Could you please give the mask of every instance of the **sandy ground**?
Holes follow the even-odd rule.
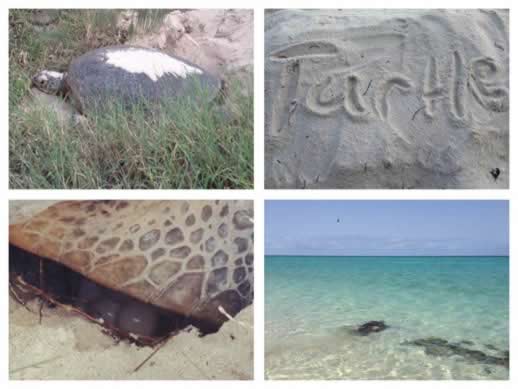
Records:
[[[269,12],[265,18],[265,182],[266,188],[464,188],[508,189],[509,181],[509,13],[505,10],[295,10]]]
[[[138,371],[134,371],[154,350],[149,347],[138,347],[124,341],[117,343],[110,337],[101,332],[101,327],[75,314],[67,312],[60,308],[44,309],[42,323],[39,325],[39,314],[31,312],[14,300],[10,300],[9,319],[9,379],[157,379],[210,380],[214,379],[237,380],[253,379],[253,305],[240,312],[236,317],[245,327],[235,322],[228,322],[215,334],[199,337],[195,328],[188,332],[183,332],[172,338],[149,360]],[[31,309],[37,313],[37,304],[31,304]]]
[[[189,60],[218,76],[245,68],[252,69],[253,65],[253,14],[252,10],[236,9],[200,9],[185,11],[174,11],[165,16],[162,24],[156,33],[138,34],[128,43],[146,47],[156,48]]]
[[[123,341],[118,343],[102,332],[102,327],[83,318],[77,314],[70,313],[61,308],[44,308],[41,325],[38,313],[39,304],[35,300],[28,305],[31,312],[16,301],[11,298],[9,309],[9,374],[11,379],[211,379],[244,380],[253,378],[253,306],[249,306],[238,314],[235,319],[242,324],[232,321],[226,322],[218,332],[204,337],[199,337],[196,329],[185,331],[172,338],[142,367],[135,373],[134,369],[149,356],[153,349],[146,347],[138,347]],[[10,201],[9,223],[21,222],[51,205],[54,201]]]
[[[9,224],[21,223],[27,221],[31,217],[47,208],[53,204],[59,202],[55,200],[11,200],[9,203]]]

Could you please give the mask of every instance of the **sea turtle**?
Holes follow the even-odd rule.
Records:
[[[485,364],[502,366],[509,369],[509,352],[502,351],[497,355],[492,355],[480,350],[475,349],[470,346],[475,346],[474,342],[469,341],[453,342],[437,337],[427,337],[403,342],[400,344],[407,346],[414,346],[423,347],[426,354],[432,356],[447,357],[456,356],[471,362],[477,362]],[[495,352],[500,350],[491,350]],[[470,348],[466,347],[467,344]]]
[[[32,78],[32,83],[34,87],[47,94],[60,95],[70,99],[75,108],[82,114],[114,104],[122,104],[127,107],[139,102],[154,103],[170,99],[184,98],[188,96],[195,97],[201,93],[206,94],[209,99],[218,97],[223,87],[223,82],[196,65],[158,50],[140,47],[119,45],[100,48],[85,53],[71,62],[66,73],[47,70],[42,70]]]
[[[204,333],[216,331],[227,318],[226,313],[233,316],[253,301],[253,207],[251,201],[66,201],[57,203],[26,220],[9,226],[11,290],[37,291],[51,302],[71,306],[123,337],[137,338],[144,344],[152,343],[181,325],[194,324]]]
[[[369,334],[383,331],[388,328],[384,321],[371,321],[364,323],[357,327],[356,332],[356,333],[360,335],[365,336],[369,335]]]

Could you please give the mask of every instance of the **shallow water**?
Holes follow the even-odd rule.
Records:
[[[466,347],[497,356],[509,349],[509,311],[508,307],[509,285],[509,257],[290,257],[268,256],[265,263],[266,294],[265,321],[266,377],[272,379],[508,379],[509,371],[505,367],[469,361],[459,356],[439,356],[427,355],[423,348],[400,344],[417,338],[440,337],[452,342],[468,341],[474,343]],[[383,320],[391,327],[385,331],[367,336],[355,336],[346,328],[372,320]]]

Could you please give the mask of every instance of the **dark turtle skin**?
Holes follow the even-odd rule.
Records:
[[[372,333],[380,332],[388,328],[384,321],[370,321],[361,325],[356,329],[356,333],[362,336],[366,336]]]

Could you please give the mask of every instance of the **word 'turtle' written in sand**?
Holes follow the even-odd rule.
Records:
[[[490,57],[478,57],[467,61],[459,51],[450,52],[449,64],[440,68],[436,57],[428,56],[421,89],[417,87],[417,82],[403,73],[393,72],[385,72],[372,88],[373,79],[368,79],[363,72],[365,65],[323,67],[322,72],[317,81],[308,84],[303,101],[298,101],[292,96],[288,96],[290,103],[290,116],[300,102],[311,113],[319,116],[326,117],[344,113],[353,121],[368,121],[374,116],[388,123],[391,104],[390,94],[397,89],[402,95],[423,90],[419,98],[423,105],[411,116],[412,121],[420,111],[428,119],[433,119],[442,99],[446,101],[449,119],[454,126],[461,127],[470,126],[472,119],[471,112],[468,108],[468,94],[472,95],[476,102],[486,110],[498,113],[509,111],[509,91],[505,84],[497,81],[501,70],[496,60]],[[304,61],[315,61],[326,59],[331,63],[339,59],[337,48],[328,42],[304,42],[288,46],[271,54],[270,60],[284,63],[283,75],[288,78],[292,94],[299,89],[301,67]],[[446,83],[440,80],[443,74],[448,75]],[[371,88],[372,99],[365,97]],[[305,55],[299,55],[303,50]]]

